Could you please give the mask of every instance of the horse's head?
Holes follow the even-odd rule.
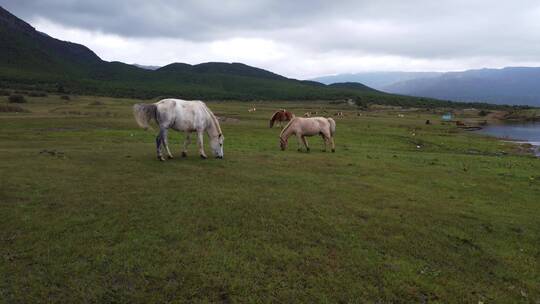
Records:
[[[283,152],[287,147],[288,145],[288,140],[281,137],[280,138],[280,147]]]
[[[210,144],[213,154],[216,158],[222,159],[224,157],[223,146],[224,142],[224,138],[223,134],[220,133],[219,135],[211,138],[210,140]]]

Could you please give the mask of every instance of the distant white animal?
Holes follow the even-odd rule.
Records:
[[[248,108],[248,112],[251,112],[249,113],[254,112],[256,111],[256,108],[254,107],[249,109]]]
[[[136,121],[140,127],[147,129],[151,120],[154,119],[159,126],[160,130],[156,138],[156,142],[157,156],[159,160],[164,161],[162,154],[162,148],[165,147],[169,158],[173,158],[168,146],[168,129],[171,128],[177,131],[184,131],[186,134],[182,155],[183,157],[187,156],[187,148],[191,141],[191,132],[197,132],[198,139],[199,153],[202,158],[206,159],[203,142],[204,132],[208,134],[212,151],[215,157],[222,159],[224,155],[223,149],[224,139],[219,123],[216,117],[203,101],[189,101],[177,99],[164,99],[152,104],[135,104],[133,107],[134,116]]]

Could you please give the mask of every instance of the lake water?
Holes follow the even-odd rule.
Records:
[[[521,142],[526,142],[531,144],[536,147],[536,155],[540,157],[540,123],[521,123],[519,124],[507,124],[493,125],[487,126],[476,132],[483,134],[494,136],[499,138]]]

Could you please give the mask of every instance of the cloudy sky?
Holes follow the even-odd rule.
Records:
[[[540,2],[536,0],[493,1],[475,0],[417,0],[345,1],[297,0],[291,1],[271,0],[221,1],[199,0],[174,1],[157,0],[0,0],[1,5],[39,30],[57,38],[85,44],[105,60],[150,65],[164,65],[174,62],[198,63],[212,61],[241,62],[270,70],[290,77],[307,78],[331,74],[370,71],[443,71],[487,67],[522,66],[540,66]]]

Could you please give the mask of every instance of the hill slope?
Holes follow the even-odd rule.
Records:
[[[442,73],[436,72],[403,72],[398,71],[394,72],[366,72],[346,74],[342,74],[320,77],[313,79],[313,80],[328,84],[347,82],[359,82],[375,89],[380,90],[392,84],[408,80],[420,78],[430,78],[442,75]]]
[[[458,101],[479,101],[495,103],[516,104],[524,104],[540,106],[540,68],[526,67],[509,67],[501,69],[488,69],[472,70],[461,72],[450,72],[434,78],[409,80],[391,85],[384,88],[384,91],[401,94],[446,99]]]
[[[380,92],[359,82],[342,82],[338,83],[335,83],[328,85],[329,87],[336,88],[349,89],[353,89],[368,92]]]

